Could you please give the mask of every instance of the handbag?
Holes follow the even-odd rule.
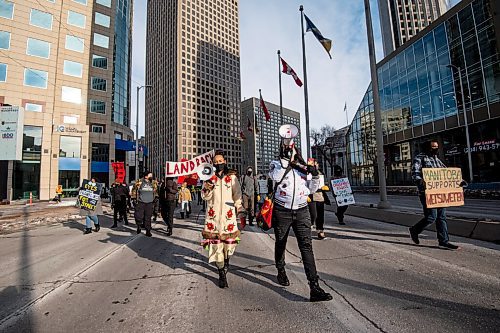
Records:
[[[257,225],[264,231],[267,231],[273,228],[272,223],[273,212],[274,204],[274,196],[278,186],[279,186],[286,176],[291,169],[289,165],[280,181],[276,183],[274,187],[274,191],[270,195],[270,196],[265,199],[263,204],[259,212],[257,213],[256,218]]]

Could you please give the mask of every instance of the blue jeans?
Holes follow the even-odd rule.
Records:
[[[91,229],[92,225],[91,221],[93,221],[95,225],[97,225],[99,224],[98,217],[97,215],[93,216],[88,216],[90,215],[86,216],[86,227]]]
[[[435,222],[436,224],[437,237],[440,244],[446,244],[449,240],[447,224],[446,219],[446,208],[435,208],[431,209],[427,208],[425,194],[419,194],[419,198],[423,207],[424,213],[424,217],[411,228],[413,232],[419,234],[429,225]]]

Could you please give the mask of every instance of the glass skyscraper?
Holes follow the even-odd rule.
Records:
[[[440,156],[447,165],[461,167],[465,179],[468,174],[467,152],[465,132],[464,106],[469,127],[474,182],[500,182],[500,68],[498,12],[498,2],[493,0],[464,0],[399,49],[381,61],[377,66],[382,117],[387,184],[392,185],[411,185],[411,158],[418,153],[422,142],[431,138],[440,142]],[[348,134],[348,144],[353,184],[358,185],[375,185],[377,181],[375,138],[372,91],[370,85],[359,107]],[[464,93],[462,97],[459,74],[462,78]]]

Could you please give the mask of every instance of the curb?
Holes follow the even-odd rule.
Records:
[[[500,243],[500,222],[490,221],[475,221],[451,217],[447,217],[448,231],[452,235],[497,243]],[[346,215],[368,219],[410,227],[419,221],[424,215],[413,212],[388,210],[379,209],[367,206],[351,205],[346,212]],[[336,212],[335,206],[326,206],[325,210]],[[436,230],[434,224],[425,229],[434,231]]]

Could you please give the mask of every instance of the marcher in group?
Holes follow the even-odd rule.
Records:
[[[282,125],[279,131],[282,141],[280,147],[279,160],[271,162],[269,175],[275,183],[274,207],[273,212],[273,224],[275,235],[275,261],[278,272],[277,279],[279,284],[283,286],[290,285],[285,269],[285,258],[286,244],[291,227],[295,234],[301,254],[303,264],[310,288],[310,302],[331,300],[332,296],[324,291],[319,285],[312,244],[311,231],[311,221],[307,206],[308,195],[315,192],[320,188],[319,173],[314,166],[306,164],[294,144],[293,139],[298,133],[298,128],[293,125]],[[308,173],[312,178],[308,189],[304,179]]]
[[[57,185],[56,190],[56,199],[55,201],[59,203],[62,201],[61,197],[62,199],[63,190],[62,185]]]
[[[207,203],[207,210],[204,228],[202,235],[204,239],[202,244],[208,251],[208,259],[210,263],[215,261],[219,274],[219,288],[228,288],[227,278],[226,276],[229,266],[229,259],[234,253],[236,246],[239,241],[240,232],[238,229],[236,217],[238,216],[242,230],[245,226],[245,210],[242,205],[242,197],[240,184],[235,171],[228,169],[223,152],[217,151],[214,157],[214,165],[216,169],[215,175],[209,180],[204,182],[202,193],[203,198]]]
[[[187,182],[183,182],[179,191],[179,196],[178,201],[181,205],[181,210],[180,215],[181,213],[181,219],[184,219],[184,217],[189,218],[190,212],[190,202],[192,201],[191,192],[187,186]]]
[[[197,196],[197,205],[201,206],[204,205],[204,201],[201,195],[201,186],[197,186],[196,188]]]
[[[159,197],[160,211],[163,219],[167,226],[167,234],[168,236],[172,235],[173,229],[173,216],[176,204],[176,195],[178,191],[177,184],[172,177],[167,177],[160,187],[159,193]]]
[[[119,220],[124,222],[125,225],[128,225],[127,206],[130,199],[129,189],[126,183],[121,183],[117,177],[111,187],[112,202],[113,214],[113,224],[110,228],[117,228],[118,217],[119,215]]]
[[[446,208],[427,208],[425,193],[425,183],[423,179],[422,168],[446,168],[443,162],[438,158],[439,144],[436,140],[431,140],[424,143],[422,152],[414,158],[412,168],[412,178],[418,189],[420,201],[423,207],[424,217],[413,226],[409,228],[411,238],[415,244],[420,244],[418,235],[429,225],[435,222],[439,246],[447,249],[454,250],[460,247],[449,242],[449,238],[446,217]],[[466,182],[462,181],[461,185],[463,186]]]
[[[312,225],[315,225],[318,237],[321,240],[326,238],[324,231],[324,220],[325,204],[330,205],[330,201],[328,197],[324,192],[325,188],[328,189],[324,182],[324,176],[319,169],[317,161],[312,158],[308,160],[308,165],[314,166],[318,171],[320,184],[318,190],[314,192],[309,195],[310,202],[308,204],[311,221]],[[312,181],[307,181],[309,186]]]
[[[253,221],[255,216],[255,198],[257,195],[257,185],[255,177],[253,175],[253,169],[249,166],[246,171],[246,174],[240,178],[242,190],[242,194],[243,206],[247,212],[248,219],[249,221],[249,225],[253,225]]]
[[[340,225],[345,225],[344,219],[344,215],[348,207],[348,205],[340,206],[337,205],[337,211],[335,214],[337,217],[338,221]],[[334,168],[334,175],[333,179],[345,178],[345,176],[342,169],[339,165],[335,165]],[[332,197],[336,198],[336,196],[334,192]]]
[[[268,180],[266,176],[267,175],[262,174],[257,181],[258,194],[257,199],[257,211],[261,211],[260,210],[265,200],[269,194]],[[272,188],[272,183],[271,186]]]
[[[143,178],[136,181],[132,190],[132,194],[131,196],[134,202],[135,210],[134,215],[137,226],[137,234],[141,233],[141,228],[145,228],[146,232],[146,236],[151,237],[151,219],[154,208],[154,202],[158,195],[158,187],[157,183],[153,178],[153,174],[150,172],[145,172]]]
[[[80,215],[82,216],[86,216],[86,227],[83,234],[87,234],[92,233],[92,221],[94,224],[95,228],[95,232],[98,232],[100,230],[100,226],[99,222],[98,215],[103,215],[102,205],[101,201],[103,200],[99,198],[97,202],[95,210],[91,211],[93,210],[80,209]],[[95,178],[91,179],[92,184],[97,186],[97,184]]]

